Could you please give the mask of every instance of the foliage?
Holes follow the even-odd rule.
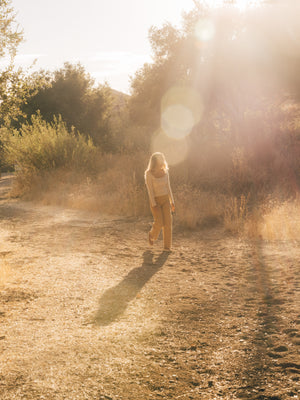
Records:
[[[60,115],[70,130],[73,127],[84,135],[92,138],[95,144],[101,146],[105,151],[113,150],[113,142],[111,139],[108,117],[111,104],[111,96],[110,89],[105,85],[95,88],[93,80],[80,64],[74,65],[69,63],[65,63],[63,68],[57,70],[53,73],[42,71],[31,76],[31,93],[27,100],[23,105],[22,110],[26,116],[25,120],[29,122],[32,115],[39,111],[44,119],[48,122],[52,121],[53,117]],[[24,118],[20,118],[18,125],[24,123]]]
[[[11,6],[11,0],[1,0],[0,5],[0,13],[1,17],[0,24],[0,56],[1,58],[8,54],[12,58],[15,56],[17,47],[22,39],[22,33],[18,29],[16,25],[14,10]]]
[[[163,127],[163,101],[170,88],[179,87],[195,91],[203,108],[201,116],[194,124],[186,140],[189,150],[185,162],[181,165],[189,170],[189,177],[194,176],[193,184],[201,188],[207,174],[214,174],[216,183],[222,190],[225,185],[232,194],[238,197],[246,193],[260,190],[272,191],[275,185],[282,185],[284,181],[292,182],[293,190],[297,190],[299,183],[299,139],[296,133],[299,129],[294,123],[293,127],[286,121],[290,118],[297,120],[297,110],[289,111],[281,107],[286,104],[294,104],[300,92],[299,70],[300,66],[300,49],[297,43],[300,37],[298,20],[300,9],[293,1],[283,2],[273,2],[249,10],[243,14],[236,9],[227,5],[219,9],[210,9],[195,0],[196,9],[185,15],[182,29],[176,29],[167,23],[161,28],[150,28],[149,37],[153,53],[153,63],[144,65],[136,74],[132,81],[132,94],[129,104],[130,117],[133,125],[138,126],[144,142],[150,151],[154,132]],[[176,105],[180,104],[180,99],[176,99]],[[177,128],[174,123],[173,131]]]
[[[137,71],[131,85],[132,95],[129,104],[131,118],[134,123],[155,128],[159,127],[160,117],[160,99],[169,87],[178,80],[178,75],[174,65],[174,53],[180,48],[181,40],[181,36],[171,24],[165,24],[161,29],[153,27],[149,30],[149,38],[154,56],[154,64],[145,64],[144,67]],[[183,59],[180,56],[180,63]]]
[[[18,102],[14,101],[14,99],[22,94],[20,80],[21,70],[15,71],[14,68],[14,60],[18,46],[23,39],[23,35],[16,22],[13,8],[11,6],[11,0],[2,0],[0,3],[0,58],[4,61],[2,65],[4,66],[0,73],[0,123],[4,121],[5,117],[10,116],[15,116],[18,111]]]
[[[32,116],[32,123],[23,125],[19,133],[18,131],[10,132],[6,135],[5,150],[7,157],[11,164],[16,165],[17,173],[20,178],[37,175],[44,172],[63,168],[92,173],[95,167],[96,152],[95,148],[90,140],[87,141],[82,135],[75,135],[74,130],[68,131],[66,125],[62,122],[61,118],[56,119],[51,123],[45,122],[40,115]]]
[[[0,59],[2,60],[0,74],[0,124],[4,123],[6,119],[13,118],[18,114],[20,102],[16,100],[21,98],[23,94],[21,87],[20,80],[21,71],[14,71],[14,58],[19,44],[23,38],[22,33],[16,23],[14,11],[10,0],[1,0],[0,3]],[[3,159],[2,144],[0,140],[0,171],[3,167]]]

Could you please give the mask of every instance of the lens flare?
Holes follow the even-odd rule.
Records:
[[[213,39],[213,38],[215,34],[215,28],[214,24],[211,20],[207,19],[202,19],[197,22],[195,26],[195,30],[194,35],[195,33],[196,38],[202,42],[207,42]]]
[[[181,139],[189,135],[193,128],[201,119],[203,110],[203,105],[199,94],[191,88],[187,87],[172,87],[163,97],[161,103],[161,127],[168,137],[175,139]]]
[[[180,163],[184,161],[187,156],[188,150],[188,144],[185,138],[178,140],[173,139],[167,136],[165,132],[161,129],[154,133],[152,140],[151,146],[151,150],[153,153],[158,151],[164,153],[169,165],[175,165]]]
[[[181,139],[189,134],[194,125],[194,120],[192,112],[184,106],[180,104],[176,104],[168,107],[166,109],[162,114],[161,121],[161,125],[164,130],[168,135],[177,139]]]

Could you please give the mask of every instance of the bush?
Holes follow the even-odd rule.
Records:
[[[87,140],[79,134],[75,134],[74,130],[68,131],[64,123],[61,118],[55,119],[53,123],[48,123],[42,120],[41,115],[32,116],[32,124],[23,125],[20,132],[16,131],[6,137],[5,150],[6,156],[10,164],[15,165],[17,180],[23,184],[25,190],[31,180],[46,173],[60,169],[79,171],[83,173],[92,174],[95,170],[97,152],[91,140]]]

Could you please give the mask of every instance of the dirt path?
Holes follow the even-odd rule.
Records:
[[[10,184],[9,176],[0,180],[0,277],[3,281],[0,290],[0,399],[58,399],[137,400],[160,399],[250,399],[273,400],[298,399],[300,366],[299,354],[300,336],[299,275],[300,243],[281,242],[269,243],[240,240],[215,231],[181,232],[175,227],[174,252],[169,255],[160,252],[160,243],[151,251],[147,248],[146,237],[149,221],[133,219],[114,219],[67,209],[40,206],[11,199],[7,195]]]

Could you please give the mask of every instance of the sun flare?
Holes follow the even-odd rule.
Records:
[[[229,4],[232,5],[237,8],[242,12],[246,11],[248,8],[257,6],[261,5],[262,0],[236,0],[232,3]],[[226,2],[225,0],[211,0],[204,2],[210,7],[218,7],[222,6],[227,3]]]

